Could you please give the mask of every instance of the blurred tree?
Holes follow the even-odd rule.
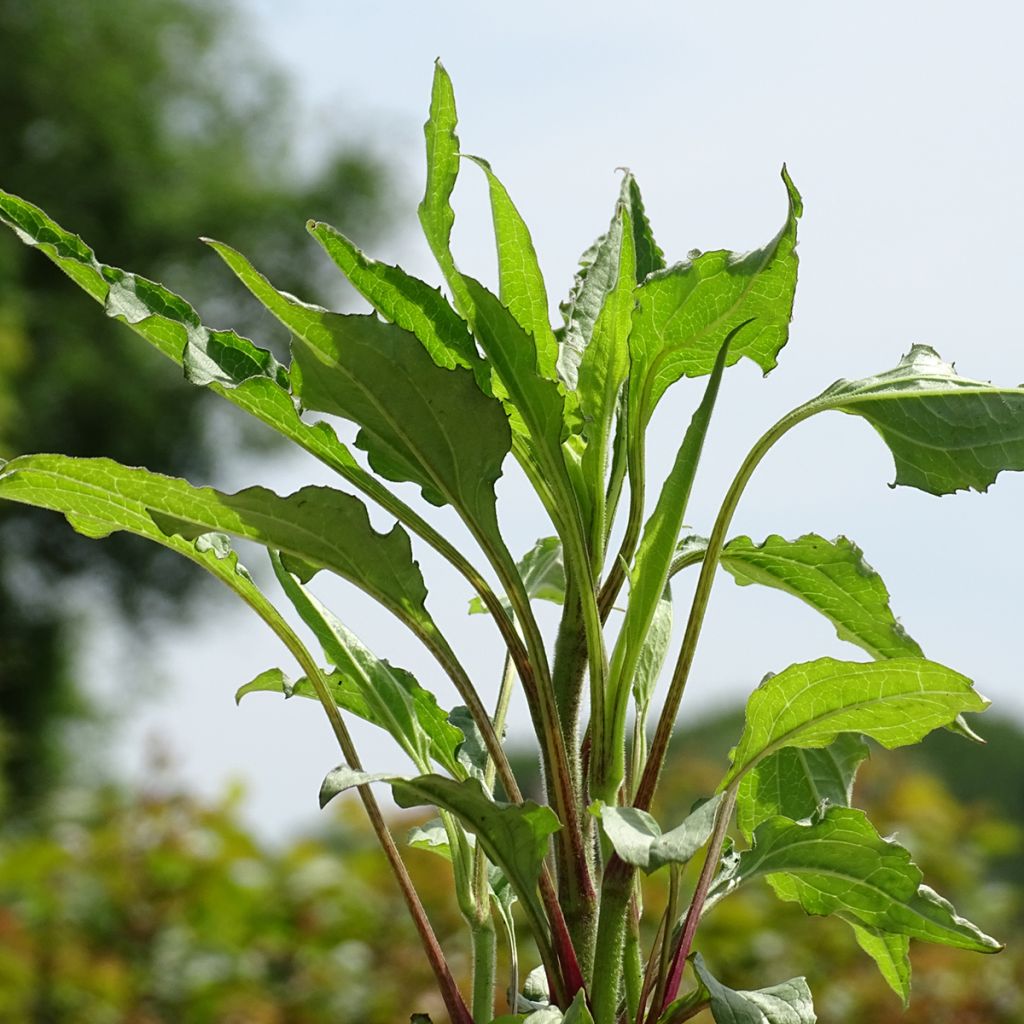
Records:
[[[254,49],[227,5],[194,0],[106,0],[101,4],[43,0],[0,0],[0,186],[37,202],[94,246],[100,258],[164,282],[187,296],[207,317],[267,333],[267,324],[213,296],[213,281],[238,296],[215,256],[195,241],[199,234],[219,236],[249,251],[283,286],[297,289],[321,261],[302,228],[306,217],[324,218],[362,237],[379,225],[386,179],[366,150],[336,149],[315,174],[303,174],[292,153],[294,105],[283,77]],[[124,327],[104,320],[99,311],[46,261],[7,237],[0,237],[0,455],[57,450],[83,456],[102,455],[172,473],[204,477],[217,456],[203,391],[187,388],[169,366]],[[0,732],[10,810],[28,809],[60,776],[62,723],[85,710],[68,653],[72,619],[68,598],[74,583],[100,584],[133,627],[160,614],[179,613],[198,576],[167,551],[122,536],[97,546],[29,510],[7,505],[0,513]]]

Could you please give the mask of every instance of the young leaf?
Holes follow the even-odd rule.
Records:
[[[860,548],[843,536],[830,541],[815,534],[808,534],[791,541],[774,534],[757,546],[749,537],[738,537],[728,542],[722,551],[721,564],[741,586],[759,584],[781,590],[796,597],[824,615],[833,623],[840,638],[856,644],[876,658],[923,657],[922,650],[903,628],[890,610],[888,592],[881,578],[866,561]]]
[[[857,733],[840,734],[830,745],[817,749],[783,748],[766,757],[746,773],[740,784],[737,797],[737,823],[743,835],[749,840],[755,828],[764,820],[779,815],[798,820],[808,817],[825,801],[838,806],[850,806],[855,775],[860,764],[869,754],[869,749]]]
[[[916,344],[894,369],[873,377],[855,381],[840,380],[797,412],[801,418],[823,410],[837,410],[866,419],[877,430],[894,456],[896,471],[895,485],[907,485],[938,495],[969,488],[984,492],[1002,470],[1024,470],[1024,388],[1003,388],[959,376],[931,347]]]
[[[386,730],[408,755],[420,772],[430,772],[430,760],[435,760],[458,779],[466,776],[465,770],[456,752],[465,739],[461,730],[450,723],[448,714],[439,707],[435,697],[421,686],[410,673],[379,659],[346,627],[285,569],[279,557],[272,553],[271,560],[277,578],[296,611],[318,639],[325,655],[340,673],[359,693],[372,715],[372,720]]]
[[[865,925],[850,917],[840,914],[852,928],[858,945],[874,960],[886,982],[900,998],[905,1009],[910,1003],[911,967],[909,956],[909,936],[891,933]]]
[[[293,333],[294,386],[305,407],[347,418],[362,427],[355,443],[368,452],[371,467],[387,479],[416,482],[433,504],[449,503],[488,537],[500,543],[493,487],[511,443],[508,424],[500,403],[480,392],[472,373],[460,367],[440,368],[412,334],[375,316],[345,316],[304,304],[276,290],[240,253],[219,243],[210,243],[256,297]]]
[[[328,224],[310,221],[307,228],[353,285],[385,319],[411,333],[417,338],[438,366],[448,369],[458,366],[474,369],[482,362],[466,325],[439,291],[399,268],[368,258],[346,237]]]
[[[693,959],[694,970],[710,1001],[710,1009],[716,1024],[814,1024],[817,1018],[813,1008],[812,997],[804,977],[797,977],[769,988],[752,991],[732,990],[718,982],[708,970],[701,954],[696,952]]]
[[[467,156],[484,171],[488,182],[498,256],[499,299],[516,320],[533,337],[537,355],[536,370],[546,379],[557,380],[558,345],[550,324],[547,293],[529,230],[503,185],[493,172],[488,162],[480,158]]]
[[[721,793],[697,807],[679,826],[664,834],[654,818],[648,813],[631,807],[601,806],[599,816],[604,831],[620,859],[627,863],[641,868],[649,874],[667,864],[686,864],[707,841],[713,831],[717,810],[722,798]]]
[[[764,876],[780,899],[798,902],[808,914],[823,916],[837,913],[872,928],[935,943],[986,953],[1001,950],[1001,944],[955,913],[951,905],[921,883],[921,870],[911,861],[909,852],[893,841],[881,838],[861,810],[839,807],[828,807],[805,823],[778,816],[761,824],[755,832],[753,849],[741,853],[733,871],[714,886],[716,897],[755,877]]]
[[[559,605],[564,602],[565,592],[565,570],[561,542],[557,537],[540,538],[517,564],[517,569],[522,579],[526,594],[531,600],[545,600]],[[479,597],[471,599],[469,610],[470,614],[485,613],[486,609]]]
[[[581,989],[575,996],[573,1000],[562,1019],[562,1024],[594,1024],[593,1018],[587,1005],[585,992]]]
[[[733,755],[733,764],[722,783],[723,789],[776,750],[786,747],[821,748],[834,741],[839,734],[850,732],[865,733],[888,749],[917,742],[931,731],[954,721],[959,713],[984,710],[990,703],[977,693],[969,679],[939,664],[915,657],[868,663],[845,662],[827,658],[795,665],[767,678],[748,699],[745,727]]]
[[[489,797],[477,779],[457,781],[434,775],[405,778],[393,775],[356,772],[344,765],[335,769],[325,777],[320,793],[320,807],[324,806],[339,793],[347,789],[376,781],[386,781],[391,785],[395,801],[402,807],[432,805],[452,813],[476,836],[490,861],[499,866],[521,901],[530,908],[535,920],[543,920],[543,909],[537,895],[537,887],[551,835],[562,827],[551,808],[528,801],[522,804],[498,803]]]
[[[630,383],[631,420],[641,428],[646,425],[665,390],[681,377],[710,374],[725,337],[741,323],[748,323],[729,347],[728,365],[747,355],[767,373],[776,365],[778,353],[787,341],[797,274],[796,227],[803,208],[800,196],[784,168],[783,175],[789,198],[789,215],[778,235],[767,246],[743,255],[721,250],[703,254],[650,276],[637,291],[638,304],[629,341],[632,364]]]

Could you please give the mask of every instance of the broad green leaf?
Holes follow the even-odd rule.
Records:
[[[905,1009],[909,1004],[911,983],[911,966],[909,956],[909,936],[888,932],[873,928],[840,914],[852,927],[858,945],[875,961],[883,977],[893,990],[900,998]]]
[[[881,436],[894,456],[896,475],[894,484],[911,486],[939,496],[962,489],[986,490],[1001,470],[1024,470],[1024,388],[999,388],[991,384],[962,377],[929,346],[915,345],[894,369],[873,377],[855,381],[840,380],[797,412],[802,417],[821,411],[834,409],[866,419]]]
[[[951,905],[921,883],[921,870],[911,861],[909,852],[891,840],[882,839],[861,810],[831,806],[808,821],[798,822],[779,816],[762,823],[755,832],[753,849],[741,853],[731,873],[712,888],[727,892],[755,877],[764,876],[780,899],[799,903],[808,914],[823,916],[837,914],[874,929],[977,952],[997,952],[1002,945],[956,914]]]
[[[386,320],[415,335],[437,365],[447,369],[459,366],[473,369],[481,363],[468,327],[439,291],[398,267],[379,262],[366,256],[345,236],[328,224],[310,221],[307,228],[354,286]]]
[[[522,579],[527,596],[534,600],[545,600],[559,605],[564,602],[565,592],[565,570],[561,542],[557,537],[540,538],[516,565]],[[470,600],[469,614],[485,613],[486,609],[482,601],[478,596]]]
[[[371,467],[387,479],[419,483],[427,500],[437,504],[449,503],[488,537],[500,541],[496,517],[494,487],[511,444],[508,422],[499,402],[481,392],[470,370],[440,368],[412,334],[375,316],[344,316],[299,302],[274,288],[240,253],[219,243],[210,243],[252,292],[293,333],[294,385],[305,407],[347,418],[362,427],[355,443],[368,452]]]
[[[321,569],[329,569],[354,583],[399,617],[423,639],[443,642],[424,604],[427,592],[417,564],[413,559],[408,535],[397,525],[387,534],[378,533],[371,527],[365,506],[356,498],[325,487],[306,487],[284,498],[258,486],[231,495],[137,468],[124,467],[108,459],[81,459],[55,455],[29,455],[7,462],[0,472],[0,497],[62,512],[76,529],[96,538],[123,529],[159,540],[162,534],[178,534],[189,540],[211,531],[229,533],[287,553],[289,567],[305,580]]]
[[[717,810],[722,798],[721,793],[699,806],[678,826],[665,834],[650,813],[631,807],[601,806],[599,815],[603,829],[618,856],[626,863],[642,868],[648,874],[667,864],[685,864],[704,846],[713,831]]]
[[[718,982],[708,970],[701,954],[697,952],[693,959],[694,970],[710,1001],[710,1009],[716,1024],[814,1024],[817,1018],[813,1008],[812,997],[804,977],[797,977],[769,988],[751,991],[733,990]]]
[[[500,301],[534,340],[537,360],[536,370],[547,379],[557,380],[558,345],[550,324],[548,298],[530,232],[503,185],[485,160],[467,155],[466,159],[470,159],[484,171],[488,182],[497,249]]]
[[[429,772],[432,759],[458,778],[465,777],[465,771],[456,750],[465,742],[463,732],[449,721],[449,715],[438,705],[435,696],[421,686],[410,673],[378,658],[283,566],[279,558],[272,553],[271,559],[275,573],[285,593],[300,616],[317,638],[325,655],[343,677],[354,686],[371,712],[373,721],[386,730],[408,755],[420,772]]]
[[[850,806],[853,784],[858,766],[869,754],[869,749],[857,733],[840,734],[830,745],[817,749],[783,748],[766,757],[746,773],[739,785],[736,807],[738,826],[748,841],[755,829],[763,820],[780,815],[796,820],[808,817],[825,801],[837,806]]]
[[[778,354],[787,341],[797,275],[796,230],[803,201],[784,168],[783,177],[788,193],[789,213],[781,230],[767,246],[742,255],[723,250],[701,253],[691,259],[649,276],[637,292],[638,305],[629,342],[632,361],[630,381],[631,418],[639,430],[646,425],[665,391],[682,376],[698,376],[710,373],[725,337],[741,323],[748,322],[730,346],[728,357],[729,366],[745,355],[767,372],[775,367]]]
[[[489,797],[477,779],[457,781],[436,775],[425,775],[414,778],[357,772],[341,765],[326,776],[320,791],[320,806],[324,806],[341,791],[375,781],[387,781],[391,786],[396,803],[402,807],[429,805],[448,811],[457,817],[466,829],[476,836],[489,860],[501,869],[521,901],[529,904],[538,920],[543,919],[543,910],[536,891],[551,835],[562,827],[551,808],[528,801],[522,804],[497,803]]]
[[[923,653],[917,643],[907,634],[890,609],[888,592],[880,576],[866,561],[860,548],[843,536],[830,541],[814,534],[808,534],[791,541],[774,534],[757,546],[749,537],[738,537],[728,542],[722,551],[721,564],[741,585],[759,584],[781,590],[800,599],[825,616],[833,623],[840,638],[856,644],[876,658],[921,657]]]
[[[792,666],[762,682],[747,701],[745,728],[733,755],[733,764],[722,783],[723,788],[774,752],[785,747],[820,748],[832,743],[840,733],[864,733],[888,749],[917,742],[931,731],[954,721],[959,713],[983,711],[989,703],[975,691],[970,680],[945,666],[919,658],[901,658],[869,663],[846,662],[825,658]]]

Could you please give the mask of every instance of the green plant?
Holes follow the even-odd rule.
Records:
[[[490,1022],[496,1013],[496,921],[511,953],[510,1013],[497,1020],[680,1023],[708,1008],[717,1021],[806,1022],[816,1019],[803,978],[753,992],[733,991],[718,982],[693,945],[701,919],[738,887],[764,876],[780,898],[843,920],[901,998],[908,999],[910,938],[986,953],[1001,948],[925,884],[906,850],[882,836],[849,801],[868,737],[891,749],[943,727],[974,736],[962,715],[987,707],[966,677],[929,659],[895,621],[883,582],[849,540],[727,538],[731,517],[761,457],[791,428],[824,411],[840,411],[869,421],[895,456],[897,482],[937,494],[988,486],[1002,469],[1024,469],[1024,392],[961,378],[930,349],[916,345],[895,369],[864,380],[838,382],[782,418],[756,442],[732,481],[707,539],[679,535],[724,370],[745,355],[769,372],[787,339],[797,272],[796,233],[802,199],[784,170],[789,209],[782,230],[764,247],[743,256],[716,250],[668,268],[648,226],[636,181],[627,172],[609,229],[587,253],[556,332],[528,230],[488,163],[471,157],[488,179],[498,249],[500,298],[458,269],[449,248],[452,191],[460,164],[452,83],[438,64],[427,129],[427,186],[419,217],[453,300],[395,267],[372,261],[329,225],[311,222],[308,229],[377,313],[341,316],[279,291],[237,251],[217,241],[209,244],[294,337],[290,368],[233,332],[206,329],[188,303],[159,285],[98,262],[89,247],[25,201],[0,192],[0,216],[104,306],[182,368],[190,382],[213,389],[316,456],[399,521],[387,534],[373,530],[361,500],[328,487],[306,487],[284,498],[258,486],[230,495],[106,460],[37,455],[14,459],[0,471],[0,497],[58,510],[88,537],[128,530],[178,551],[229,585],[278,634],[305,674],[295,681],[273,668],[241,688],[315,697],[326,711],[346,761],[324,779],[320,803],[356,787],[410,911],[453,1022]],[[765,679],[748,700],[745,724],[717,791],[665,833],[649,814],[719,564],[740,581],[780,588],[817,609],[873,660],[800,663]],[[410,839],[450,860],[457,900],[471,935],[474,974],[468,1006],[458,988],[370,789],[385,780],[401,806],[435,806],[441,816]],[[426,607],[426,592],[407,530],[443,556],[476,591],[473,608],[490,614],[506,649],[499,697],[492,715]],[[305,587],[324,569],[355,583],[410,628],[452,681],[466,706],[446,713],[409,673],[371,654]],[[676,459],[648,513],[644,433],[663,394],[682,378],[707,378]],[[519,463],[556,531],[516,562],[500,534],[494,485],[510,452]],[[540,748],[547,804],[523,800],[501,742],[515,680],[523,687]],[[239,563],[226,534],[265,545],[282,589],[322,648],[326,670]],[[355,714],[385,729],[416,765],[415,777],[364,773],[341,714]],[[500,595],[457,539],[443,535],[384,482],[414,482],[429,506],[452,505],[503,591]],[[670,650],[671,578],[692,565],[700,574],[666,697],[655,699],[655,684]],[[668,901],[652,946],[643,943],[640,872],[668,874]],[[356,422],[368,470],[323,422],[303,419],[306,410]],[[563,610],[550,656],[531,604],[555,599]],[[515,928],[524,922],[542,966],[520,985]],[[607,626],[618,599],[626,602],[617,630]]]

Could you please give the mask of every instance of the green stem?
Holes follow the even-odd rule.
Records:
[[[472,983],[472,1016],[476,1024],[488,1024],[493,1019],[496,972],[496,934],[489,915],[486,922],[478,923],[471,929]]]
[[[598,598],[601,620],[606,622],[625,579],[627,567],[631,562],[640,538],[643,521],[645,491],[644,442],[642,437],[637,437],[626,459],[630,489],[630,500],[625,532],[617,552],[610,566]]]
[[[770,449],[787,431],[817,410],[810,403],[789,413],[772,426],[756,443],[740,467],[722,503],[706,548],[681,647],[634,804],[638,809],[649,810],[665,759],[678,712],[692,665],[706,612],[717,567],[728,530],[740,498],[755,469]]]
[[[624,964],[625,1010],[627,1022],[635,1020],[638,1012],[642,987],[642,975],[643,969],[640,942],[640,915],[636,893],[629,903],[627,928],[625,939]]]
[[[665,992],[667,988],[672,959],[672,943],[666,939],[662,944],[660,951],[657,978],[654,994],[653,1006],[659,1007],[663,1006]],[[664,933],[667,937],[671,932],[672,924],[677,918],[680,877],[681,873],[679,864],[673,863],[670,867],[670,876],[668,898],[664,918]]]
[[[738,779],[726,791],[717,813],[714,830],[708,844],[705,860],[686,915],[682,933],[675,951],[670,975],[660,1007],[662,1013],[676,997],[682,980],[682,975],[713,879],[718,867],[724,842],[735,804],[739,783]],[[656,999],[655,1006],[660,1005]]]
[[[627,912],[633,889],[634,869],[619,859],[616,855],[612,855],[606,868],[602,887],[591,993],[591,1007],[595,1024],[614,1024],[618,1010]]]

